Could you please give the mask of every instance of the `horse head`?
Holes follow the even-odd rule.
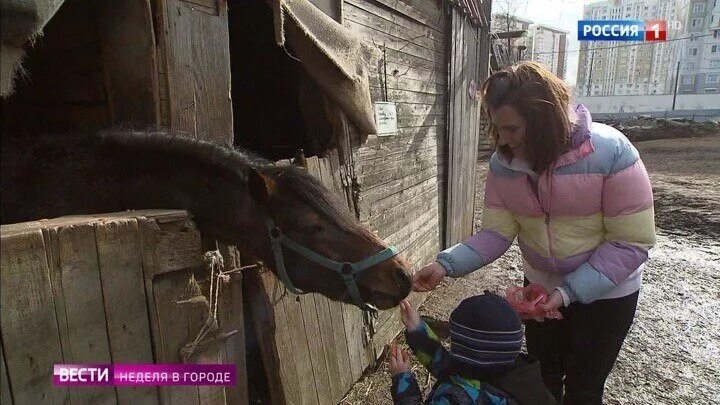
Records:
[[[278,273],[278,256],[272,252],[270,233],[274,227],[285,237],[319,256],[341,264],[357,263],[373,257],[381,252],[387,253],[388,246],[359,222],[339,199],[302,168],[294,166],[268,166],[251,172],[248,179],[248,187],[251,197],[261,208],[267,222],[273,225],[269,227],[263,258]],[[355,274],[352,281],[356,284],[362,302],[383,310],[394,307],[410,293],[411,277],[405,260],[392,252],[366,269]],[[291,285],[308,292],[316,292],[335,300],[359,305],[351,290],[352,286],[345,281],[339,269],[334,270],[291,249],[283,249],[281,259],[284,263]]]

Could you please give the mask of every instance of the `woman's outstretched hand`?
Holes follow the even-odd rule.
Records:
[[[418,292],[424,292],[433,290],[447,274],[447,272],[441,264],[437,262],[431,262],[413,274],[413,279],[412,290]]]

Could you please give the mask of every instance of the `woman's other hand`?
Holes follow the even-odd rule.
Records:
[[[432,262],[414,273],[413,278],[412,290],[418,292],[424,292],[433,290],[447,274],[447,272],[441,264],[437,262]]]
[[[547,313],[558,310],[563,304],[563,300],[562,295],[558,290],[554,290],[552,294],[548,296],[544,303],[540,305],[544,312]]]
[[[401,315],[401,319],[407,330],[411,332],[417,330],[420,324],[420,317],[417,311],[407,299],[404,299],[400,304]]]

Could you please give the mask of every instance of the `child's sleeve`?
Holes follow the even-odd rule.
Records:
[[[399,373],[392,377],[392,381],[391,392],[394,404],[399,405],[414,405],[422,403],[422,394],[416,379],[413,373],[408,371],[408,372]]]
[[[447,365],[449,360],[449,352],[444,348],[435,334],[423,320],[420,324],[416,330],[406,332],[407,342],[416,357],[428,370],[432,374],[437,377]]]

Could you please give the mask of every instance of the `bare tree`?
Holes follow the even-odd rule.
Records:
[[[509,66],[523,59],[522,52],[526,47],[521,37],[525,35],[518,32],[526,28],[522,24],[518,19],[518,13],[523,5],[527,2],[515,0],[497,0],[493,2],[493,17],[497,21],[493,24],[495,33],[503,39],[496,37],[493,43],[493,50],[498,68]]]

